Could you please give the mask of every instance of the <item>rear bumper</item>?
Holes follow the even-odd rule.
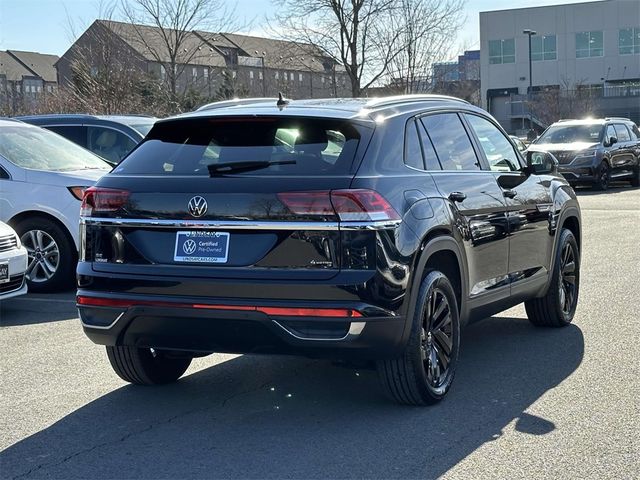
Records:
[[[230,304],[226,310],[219,302],[203,304],[201,298],[191,305],[188,298],[172,299],[164,298],[156,306],[154,296],[97,294],[79,289],[78,297],[116,300],[121,306],[115,307],[77,304],[85,334],[95,343],[106,345],[122,345],[203,353],[213,352],[291,354],[313,357],[377,359],[395,357],[402,351],[402,336],[405,325],[403,316],[364,316],[338,317],[278,315],[278,308],[302,308],[299,302],[272,304],[269,308],[272,313],[256,310],[247,302]],[[349,302],[339,304],[331,303],[330,307],[366,311],[366,305]],[[306,308],[328,308],[326,302],[305,305]]]

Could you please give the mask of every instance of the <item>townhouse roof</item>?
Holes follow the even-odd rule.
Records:
[[[329,71],[331,67],[331,60],[313,45],[274,39],[231,33],[194,30],[186,33],[178,62],[185,64],[216,66],[224,67],[228,64],[230,51],[237,55],[239,64],[243,65],[243,59],[253,59],[254,61],[244,60],[244,65],[258,65],[273,69],[322,72]],[[161,30],[157,27],[106,20],[97,20],[96,22],[106,27],[123,40],[144,58],[149,61],[169,62],[169,53],[163,38]]]
[[[105,20],[96,20],[101,24],[106,27],[123,40],[144,58],[149,61],[170,63],[169,51],[164,41],[161,30],[157,27]],[[185,38],[181,45],[182,49],[178,54],[178,62],[182,64],[225,67],[226,63],[222,54],[212,46],[207,44],[203,39],[193,32],[185,32]]]
[[[21,51],[15,50],[7,50],[7,53],[33,73],[30,74],[40,77],[46,82],[57,82],[57,73],[54,65],[59,58],[57,55],[48,54],[44,54],[36,52]]]

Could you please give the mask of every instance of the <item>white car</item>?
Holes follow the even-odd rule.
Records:
[[[28,253],[28,262],[26,277],[30,291],[54,291],[70,285],[74,278],[79,246],[79,213],[83,191],[111,169],[110,165],[97,156],[53,132],[13,120],[0,120],[0,220],[13,226]]]
[[[0,222],[0,300],[4,300],[13,297],[27,293],[27,285],[25,281],[25,274],[27,267],[27,251],[21,244],[19,237],[15,231],[5,223]]]

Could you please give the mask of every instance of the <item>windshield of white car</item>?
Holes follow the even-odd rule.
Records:
[[[36,170],[51,171],[68,171],[92,169],[111,170],[111,166],[96,155],[57,134],[41,128],[22,125],[0,127],[0,154],[9,161],[19,167]]]

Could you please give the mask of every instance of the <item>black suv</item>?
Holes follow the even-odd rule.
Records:
[[[543,133],[528,149],[532,151],[550,151],[559,161],[559,170],[571,184],[588,184],[599,190],[607,190],[610,180],[629,180],[634,187],[640,186],[640,130],[631,120],[623,118],[604,118],[606,119],[562,120],[551,125]]]
[[[426,95],[374,99],[340,99],[261,103],[207,110],[157,122],[146,138],[123,162],[84,193],[77,301],[84,332],[96,343],[106,345],[109,360],[119,377],[136,384],[156,384],[174,381],[184,373],[193,358],[214,352],[279,353],[376,361],[384,387],[399,403],[426,404],[442,399],[452,383],[458,360],[460,326],[524,302],[530,320],[537,325],[560,327],[572,321],[578,299],[580,256],[580,209],[573,190],[558,172],[552,155],[531,152],[526,163],[495,120],[484,111],[459,99]]]
[[[18,120],[48,129],[55,132],[98,155],[112,165],[116,165],[141,141],[151,128],[157,118],[140,115],[103,115],[99,116],[79,114],[48,114],[17,117]]]

